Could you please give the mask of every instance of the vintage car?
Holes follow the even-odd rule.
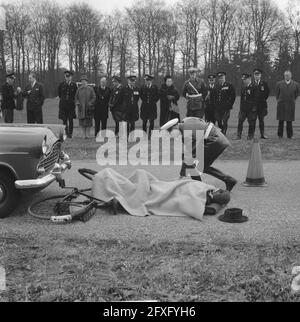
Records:
[[[61,125],[44,125],[22,124],[0,124],[0,219],[7,216],[19,205],[19,195],[23,190],[35,192],[43,189],[55,181],[62,181],[62,172],[71,168],[71,162],[69,157],[62,149],[62,144],[65,139],[65,127]]]

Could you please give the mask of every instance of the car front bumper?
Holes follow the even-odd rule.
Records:
[[[41,189],[45,188],[53,182],[58,180],[58,182],[62,180],[62,173],[66,170],[71,168],[71,163],[70,159],[68,155],[64,153],[64,157],[60,162],[55,164],[54,168],[51,170],[49,174],[43,176],[36,179],[22,180],[17,180],[15,181],[15,185],[16,189],[21,190],[28,190]]]

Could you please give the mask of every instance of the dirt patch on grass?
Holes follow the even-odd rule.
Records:
[[[62,239],[53,240],[15,237],[16,238],[0,238],[0,264],[6,268],[7,290],[0,294],[0,301],[105,301],[142,300],[175,301],[299,301],[300,297],[290,293],[291,275],[292,264],[299,263],[300,244],[263,246],[259,245],[228,244],[220,243],[207,245],[188,243],[156,243],[149,241],[142,241],[121,242],[117,240],[109,241],[94,241]]]

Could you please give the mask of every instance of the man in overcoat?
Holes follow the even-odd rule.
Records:
[[[59,119],[61,119],[66,127],[66,133],[69,138],[72,138],[73,132],[73,121],[76,117],[75,106],[75,97],[77,89],[76,83],[72,81],[73,73],[74,72],[66,70],[64,73],[65,80],[59,84],[58,91],[58,95],[60,100],[59,103]]]
[[[23,96],[28,99],[27,100],[27,122],[31,124],[32,123],[43,124],[43,116],[42,107],[45,99],[44,94],[43,86],[36,80],[36,73],[32,71],[29,75],[29,83],[25,88],[23,92]]]
[[[124,95],[124,89],[122,85],[121,84],[121,79],[118,75],[114,75],[112,78],[113,87],[109,103],[109,108],[112,114],[113,118],[115,122],[115,135],[119,135],[119,122],[126,121],[126,107],[123,103]]]
[[[159,99],[159,91],[157,86],[153,84],[153,81],[154,77],[152,75],[146,74],[144,80],[145,78],[145,84],[141,87],[140,92],[140,97],[142,101],[141,107],[141,111],[140,116],[143,121],[143,130],[146,134],[147,132],[147,124],[149,120],[149,124],[150,122],[148,136],[151,137],[151,134],[154,128],[154,122],[157,117],[157,103]]]
[[[268,109],[267,100],[269,96],[270,93],[268,85],[266,81],[262,80],[262,73],[263,73],[261,69],[256,68],[253,72],[254,76],[253,86],[253,90],[255,105],[257,109],[257,116],[259,121],[259,125],[261,137],[263,139],[268,139],[268,138],[265,134],[265,128],[264,119],[265,117],[268,113]]]
[[[205,120],[208,122],[212,122],[214,125],[216,121],[215,119],[215,115],[216,95],[216,85],[215,83],[216,77],[214,74],[210,74],[209,73],[208,78],[207,95],[205,99]]]
[[[226,80],[226,72],[218,72],[217,77],[218,75],[218,83],[216,89],[216,102],[215,117],[219,127],[222,131],[222,133],[226,135],[227,130],[228,126],[228,121],[230,117],[230,112],[233,107],[236,97],[236,93],[234,88],[232,84]]]
[[[100,85],[96,87],[95,88],[96,96],[96,100],[94,113],[95,127],[95,138],[100,130],[100,121],[101,123],[101,130],[106,130],[107,126],[108,112],[108,108],[109,102],[111,95],[111,90],[107,85],[107,78],[103,76],[100,80]]]
[[[127,78],[127,84],[124,88],[124,91],[123,102],[126,115],[127,127],[127,132],[129,136],[129,133],[135,130],[135,123],[139,118],[139,108],[138,103],[140,96],[139,88],[136,85],[136,76],[134,75],[128,75]]]
[[[1,101],[0,110],[2,110],[5,124],[6,123],[13,123],[14,119],[14,110],[16,107],[15,101],[16,95],[16,91],[15,91],[13,86],[15,81],[15,77],[14,73],[8,73],[6,76],[6,80],[5,84],[2,85],[0,91],[0,103]]]
[[[254,101],[254,86],[251,80],[251,75],[246,73],[242,74],[243,86],[241,93],[240,108],[238,119],[237,139],[240,140],[242,135],[244,121],[247,119],[249,124],[248,131],[248,135],[247,139],[249,140],[253,139],[255,130],[255,124],[257,116],[257,107]]]
[[[278,137],[281,139],[283,136],[284,126],[284,122],[288,123],[287,124],[287,137],[292,140],[293,136],[293,127],[292,123],[295,119],[295,106],[296,100],[300,93],[300,88],[298,83],[292,80],[292,75],[291,71],[287,70],[284,74],[284,80],[277,83],[275,93],[276,91],[277,107],[277,120],[279,121],[278,128]]]

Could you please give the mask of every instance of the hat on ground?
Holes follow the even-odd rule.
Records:
[[[73,76],[74,73],[72,71],[68,70],[64,71],[64,74],[67,76]]]
[[[149,74],[145,74],[144,79],[147,80],[153,80],[154,78],[155,77]]]
[[[214,80],[216,77],[216,75],[214,74],[210,74],[206,77],[210,80]]]
[[[222,215],[218,217],[219,220],[223,222],[232,223],[242,223],[248,221],[248,217],[247,216],[243,216],[243,210],[238,208],[230,208],[224,211],[226,212]]]
[[[179,123],[179,119],[177,118],[175,118],[171,120],[165,124],[159,129],[161,130],[169,130],[173,127]]]
[[[222,72],[218,72],[217,75],[219,77],[226,76],[226,72],[220,71]]]
[[[16,78],[14,73],[12,71],[11,73],[7,73],[6,75],[6,79],[7,78],[15,79]]]
[[[80,80],[80,81],[84,80],[88,81],[88,79],[87,75],[81,75]]]
[[[253,71],[254,74],[263,74],[263,71],[261,69],[257,68],[256,67]]]
[[[188,72],[191,74],[195,73],[199,71],[199,69],[195,67],[192,67],[188,69]]]
[[[251,78],[251,75],[246,73],[243,73],[242,76],[242,80],[245,80]]]
[[[115,80],[119,82],[120,84],[121,80],[120,76],[116,75],[115,74],[112,78],[112,80]]]

